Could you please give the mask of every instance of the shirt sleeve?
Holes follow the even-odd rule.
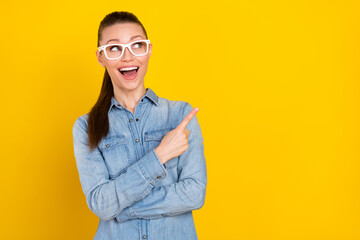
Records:
[[[114,179],[110,180],[109,173],[100,150],[96,148],[92,151],[89,150],[87,131],[87,121],[81,117],[75,121],[73,128],[73,135],[74,153],[75,157],[82,189],[86,197],[87,204],[91,211],[103,220],[110,220],[123,211],[124,209],[148,195],[157,183],[163,178],[167,177],[167,171],[161,163],[154,150],[149,152],[136,162],[128,167],[124,172]]]
[[[177,182],[166,186],[155,186],[147,196],[122,211],[115,219],[119,222],[123,222],[132,219],[140,218],[145,219],[150,219],[181,214],[193,210],[201,208],[204,204],[206,191],[207,179],[206,165],[205,161],[203,139],[200,127],[197,119],[195,115],[189,123],[186,128],[190,130],[189,141],[189,147],[184,153],[179,156],[178,165],[179,177]],[[186,103],[182,119],[193,109],[190,104]]]

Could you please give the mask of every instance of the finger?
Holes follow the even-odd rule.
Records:
[[[199,108],[194,108],[194,109],[190,111],[190,112],[183,120],[178,126],[177,128],[185,129],[188,124],[193,117],[194,117],[197,112],[198,112]]]

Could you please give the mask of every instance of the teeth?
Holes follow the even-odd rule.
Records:
[[[121,68],[120,71],[128,71],[136,69],[138,69],[138,67],[124,67],[126,68]]]

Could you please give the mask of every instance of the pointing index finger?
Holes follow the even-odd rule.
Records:
[[[183,120],[178,126],[177,128],[180,128],[185,129],[188,124],[193,117],[194,117],[197,112],[198,112],[199,108],[194,108],[194,109],[190,111],[190,112]]]

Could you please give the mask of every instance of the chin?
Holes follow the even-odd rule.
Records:
[[[116,73],[114,77],[114,78],[111,77],[112,74],[110,75],[111,79],[117,79],[115,81],[111,81],[113,82],[113,86],[115,86],[120,89],[124,91],[131,91],[136,89],[140,87],[144,84],[142,79],[141,76],[138,75],[135,79],[131,80],[128,80],[124,79],[120,74],[120,76]]]
[[[142,86],[141,82],[137,81],[132,81],[134,82],[125,82],[125,84],[121,84],[121,86],[120,86],[123,90],[128,91],[136,90],[137,89],[141,87]],[[125,81],[127,81],[126,79]]]

